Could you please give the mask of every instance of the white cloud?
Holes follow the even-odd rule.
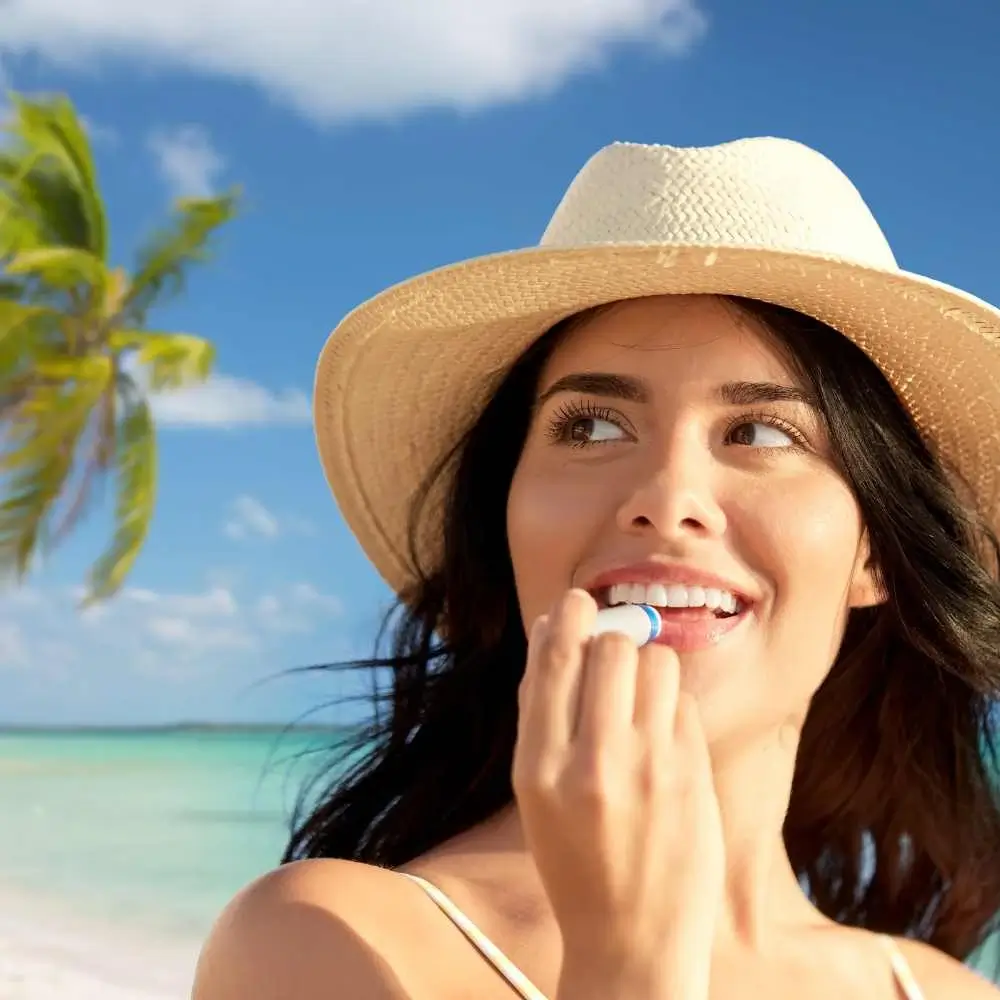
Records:
[[[477,108],[554,89],[572,75],[601,63],[614,46],[635,42],[680,55],[698,41],[706,29],[707,19],[694,0],[425,0],[387,0],[360,3],[355,0],[219,0],[209,9],[202,0],[172,0],[168,3],[139,3],[127,0],[5,0],[0,52],[32,53],[69,66],[110,58],[146,67],[158,64],[247,82],[265,89],[277,99],[320,121],[391,115],[428,107]]]
[[[250,426],[279,425],[304,425],[311,421],[310,397],[300,389],[291,389],[275,392],[250,380],[223,375],[212,377],[204,383],[180,390],[158,393],[151,397],[153,413],[160,426],[183,427],[212,427],[222,429]]]
[[[283,515],[279,517],[265,506],[260,500],[248,495],[242,495],[232,503],[229,515],[223,525],[223,532],[232,539],[241,541],[251,538],[273,539],[283,535],[300,535],[310,536],[315,534],[315,528],[312,523],[303,518]]]
[[[245,494],[234,501],[231,514],[224,526],[224,532],[231,538],[240,540],[253,536],[265,538],[275,538],[279,532],[279,524],[277,518],[258,500]]]
[[[148,137],[148,147],[154,157],[160,173],[175,197],[209,197],[214,193],[218,177],[226,163],[214,146],[208,133],[203,127],[196,125],[184,125],[169,129],[155,129]]]
[[[44,595],[37,589],[27,585],[4,588],[2,598],[5,605],[21,608],[30,608],[40,607],[44,602]]]
[[[155,639],[168,646],[181,647],[201,653],[221,649],[253,649],[257,645],[254,636],[250,633],[241,629],[230,627],[210,626],[206,627],[189,619],[178,617],[158,617],[150,618],[147,624],[148,633]]]
[[[179,389],[166,389],[155,393],[150,391],[148,370],[137,362],[136,352],[128,352],[123,361],[123,368],[148,395],[154,416],[161,427],[230,429],[249,426],[281,425],[292,426],[310,424],[312,415],[309,395],[300,389],[290,388],[276,392],[249,379],[220,374],[214,375],[202,383]]]
[[[189,676],[192,670],[213,670],[224,656],[240,664],[249,656],[265,649],[270,640],[291,632],[307,636],[343,615],[341,601],[307,583],[295,583],[263,593],[259,591],[240,596],[228,587],[216,585],[200,591],[173,592],[137,587],[126,588],[113,600],[79,611],[80,589],[12,591],[0,609],[0,668],[28,668],[48,673],[55,673],[75,660],[97,664],[111,657],[134,665],[137,670],[165,676]]]
[[[0,669],[26,666],[28,659],[27,651],[23,633],[19,623],[9,622],[0,622]]]
[[[254,608],[254,617],[260,626],[268,630],[278,632],[309,632],[318,617],[325,620],[341,617],[345,609],[339,597],[321,593],[309,583],[297,583],[281,595],[270,593],[260,596]]]
[[[126,588],[121,596],[123,600],[156,607],[158,610],[197,618],[206,617],[231,617],[238,613],[238,604],[234,595],[228,588],[217,586],[202,593],[185,594],[159,593],[150,590]]]
[[[257,639],[249,625],[239,618],[239,604],[233,593],[225,587],[217,586],[203,592],[187,593],[167,593],[130,588],[123,591],[120,600],[110,607],[109,613],[116,613],[121,608],[138,632],[172,651],[194,656],[220,650],[249,650],[257,647]]]
[[[290,597],[293,603],[300,607],[319,610],[326,613],[339,614],[343,612],[343,605],[339,598],[319,592],[313,585],[306,583],[298,583],[291,588]]]
[[[238,604],[231,590],[223,586],[214,586],[203,592],[197,593],[180,593],[158,592],[147,588],[125,587],[115,599],[88,607],[80,612],[84,621],[95,622],[103,620],[114,610],[124,605],[151,608],[163,612],[197,616],[232,616],[238,612]],[[75,587],[71,591],[72,600],[79,602],[86,594],[85,588]]]

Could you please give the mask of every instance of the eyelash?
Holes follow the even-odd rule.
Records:
[[[794,425],[770,413],[759,410],[753,410],[742,414],[730,421],[726,427],[726,437],[730,434],[735,427],[748,423],[761,423],[785,433],[793,442],[792,448],[796,450],[806,450],[809,446],[809,442],[805,435]],[[770,451],[781,450],[772,448],[762,448],[753,450]]]
[[[562,404],[549,421],[546,435],[552,442],[576,448],[591,447],[602,442],[573,441],[567,438],[568,430],[574,421],[582,419],[597,419],[613,423],[630,434],[627,424],[619,413],[607,407],[584,401],[573,401]],[[790,447],[796,450],[805,450],[810,446],[807,438],[798,428],[773,414],[758,410],[754,410],[740,414],[727,423],[724,436],[728,437],[735,428],[748,423],[760,423],[776,429],[787,435],[793,443]],[[788,450],[743,445],[743,447],[758,451]]]
[[[622,425],[624,421],[620,414],[610,408],[583,401],[573,401],[561,404],[552,416],[547,429],[547,437],[554,443],[563,444],[575,448],[584,448],[592,446],[593,442],[576,441],[568,439],[567,434],[573,422],[582,419],[599,419],[613,423],[626,430]]]

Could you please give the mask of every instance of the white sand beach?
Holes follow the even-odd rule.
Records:
[[[184,1000],[189,997],[198,943],[156,939],[138,934],[133,929],[88,921],[53,903],[7,889],[0,891],[0,999],[5,1000]]]

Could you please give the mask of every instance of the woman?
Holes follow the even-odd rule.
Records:
[[[199,962],[196,1000],[454,999],[823,1000],[827,998],[985,1000],[998,991],[958,962],[985,938],[1000,907],[1000,816],[989,709],[1000,688],[1000,598],[994,530],[1000,521],[1000,311],[962,292],[899,270],[876,223],[851,183],[821,154],[789,141],[759,138],[700,150],[617,144],[598,153],[572,183],[538,248],[469,262],[413,279],[358,308],[333,333],[320,361],[316,390],[317,436],[327,476],[353,531],[402,601],[392,656],[367,664],[393,668],[388,716],[373,726],[361,759],[296,828],[283,866],[242,892],[219,920]],[[588,638],[598,607],[643,602],[661,609],[663,635],[641,649],[621,634]]]

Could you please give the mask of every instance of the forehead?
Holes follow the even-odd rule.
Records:
[[[682,382],[687,385],[714,384],[735,379],[760,381],[799,382],[794,370],[775,339],[760,323],[726,300],[710,296],[661,296],[614,303],[571,329],[554,350],[543,372],[541,389],[566,374],[579,371],[596,371],[633,374],[660,385]]]

